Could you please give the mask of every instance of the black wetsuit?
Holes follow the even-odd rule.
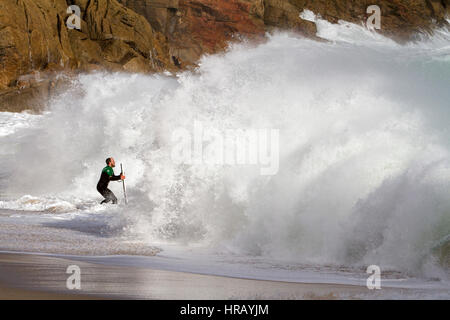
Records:
[[[110,181],[115,181],[120,180],[120,175],[114,175],[114,172],[111,166],[106,166],[102,171],[99,182],[98,181],[97,188],[98,192],[105,198],[100,204],[107,203],[111,201],[112,201],[113,204],[117,204],[117,199],[113,192],[109,189],[108,190],[108,185]]]

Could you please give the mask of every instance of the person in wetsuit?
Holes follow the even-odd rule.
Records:
[[[97,189],[100,194],[105,198],[101,203],[102,204],[112,201],[113,204],[117,204],[117,199],[113,192],[109,188],[108,190],[108,185],[110,181],[124,180],[125,176],[121,173],[120,175],[114,175],[115,160],[112,158],[107,158],[106,161],[107,166],[103,169],[99,180],[97,185]]]

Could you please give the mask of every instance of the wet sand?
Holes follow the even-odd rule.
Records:
[[[0,253],[0,299],[169,299],[173,300],[184,299],[202,300],[215,299],[356,299],[363,294],[368,294],[369,290],[364,287],[345,285],[292,283],[286,282],[244,279],[159,270],[137,267],[112,266],[100,264],[82,262],[64,258],[30,254]],[[81,290],[69,290],[66,286],[66,281],[69,276],[66,272],[68,265],[78,265],[81,270]]]

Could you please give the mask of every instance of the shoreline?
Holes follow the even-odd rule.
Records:
[[[208,275],[175,271],[159,270],[145,267],[116,266],[79,261],[75,259],[27,253],[0,252],[0,299],[65,299],[137,299],[188,300],[261,299],[362,299],[371,297],[360,297],[371,292],[365,287],[349,285],[309,283],[299,283],[265,280],[257,280]],[[78,265],[81,271],[81,290],[69,290],[66,286],[67,278],[71,275],[66,272],[68,265]]]

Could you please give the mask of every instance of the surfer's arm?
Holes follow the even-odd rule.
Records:
[[[104,169],[109,178],[110,181],[116,181],[121,180],[122,174],[118,175],[114,175],[114,172],[112,168],[108,167]]]
[[[110,176],[110,181],[116,181],[121,179],[121,175],[114,175]]]
[[[125,177],[122,173],[119,175],[115,175],[112,173],[110,177],[110,181],[114,181],[123,180],[125,179]]]

